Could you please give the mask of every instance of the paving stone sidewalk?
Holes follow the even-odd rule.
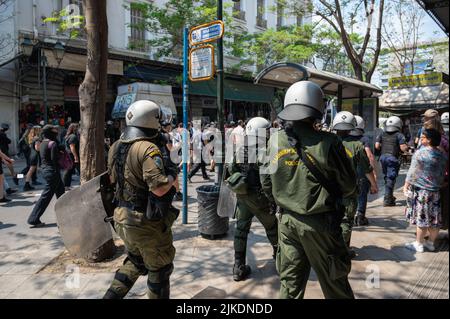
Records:
[[[398,206],[386,208],[382,207],[382,196],[371,197],[368,207],[369,227],[355,227],[351,244],[357,253],[349,278],[357,298],[448,298],[448,280],[449,274],[448,241],[442,241],[437,252],[416,254],[404,248],[404,243],[414,240],[414,228],[407,225],[404,216],[404,198],[399,189],[396,194]],[[26,224],[26,219],[39,195],[40,190],[31,192],[21,192],[11,197],[15,201],[0,206],[0,256],[0,298],[101,298],[108,287],[117,268],[104,269],[99,264],[98,269],[87,272],[78,272],[77,264],[69,263],[59,271],[49,271],[50,265],[64,253],[64,247],[57,229],[53,208],[55,199],[42,218],[50,227],[30,230]],[[232,280],[234,220],[230,220],[230,228],[226,237],[216,240],[203,239],[199,234],[197,226],[197,216],[196,187],[205,184],[200,177],[195,177],[189,187],[189,225],[182,225],[179,217],[173,230],[176,250],[175,269],[171,279],[171,298],[278,298],[279,282],[272,256],[272,250],[261,224],[255,220],[248,241],[248,262],[253,271],[250,279],[238,283]],[[317,279],[312,271],[305,298],[324,298]],[[141,276],[127,298],[146,298],[146,278]],[[396,185],[401,186],[402,179]]]

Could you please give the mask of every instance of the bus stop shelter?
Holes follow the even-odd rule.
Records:
[[[295,82],[306,80],[312,81],[320,86],[326,95],[337,97],[336,106],[337,111],[342,111],[344,100],[357,99],[357,105],[356,113],[364,117],[369,122],[372,129],[376,128],[378,113],[378,97],[383,93],[382,89],[372,84],[351,78],[312,68],[296,63],[283,62],[271,65],[260,72],[255,79],[255,84],[263,85],[271,87],[282,88],[287,88]],[[373,106],[374,109],[369,112],[365,112],[364,107],[364,99],[374,98],[375,102]],[[370,121],[366,114],[372,114]]]

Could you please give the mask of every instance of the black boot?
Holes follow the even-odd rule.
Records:
[[[245,252],[235,252],[235,263],[233,269],[233,277],[234,281],[240,281],[244,280],[249,276],[251,272],[251,268],[247,265],[245,263]]]
[[[26,182],[23,188],[24,191],[28,191],[36,189],[32,186],[31,186],[29,182]]]
[[[395,197],[391,196],[387,195],[389,196],[385,196],[384,199],[383,206],[386,207],[391,207],[396,206],[395,199]]]

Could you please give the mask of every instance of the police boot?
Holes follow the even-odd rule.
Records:
[[[250,266],[246,265],[245,262],[245,252],[235,252],[235,263],[233,269],[233,277],[234,281],[240,281],[244,280],[248,277],[251,272],[251,270]]]
[[[368,219],[363,215],[362,214],[358,214],[355,216],[355,220],[354,222],[355,226],[365,226],[369,225]]]

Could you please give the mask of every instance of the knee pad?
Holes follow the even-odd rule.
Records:
[[[135,255],[128,252],[127,255],[126,259],[124,260],[124,264],[129,261],[130,262],[138,269],[141,275],[147,275],[148,271],[144,263],[142,256]]]
[[[149,271],[149,276],[147,282],[148,287],[150,291],[150,293],[155,295],[159,298],[169,298],[170,280],[170,276],[173,271],[173,263],[171,263],[155,271]]]

